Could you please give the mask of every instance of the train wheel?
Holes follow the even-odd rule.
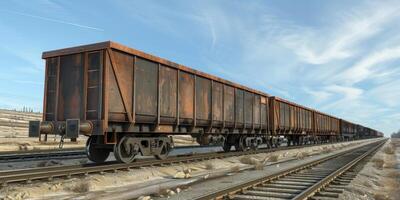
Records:
[[[133,162],[135,160],[135,156],[139,153],[139,145],[135,143],[133,139],[131,141],[130,137],[125,136],[123,137],[122,137],[114,147],[114,155],[116,159],[118,162],[129,163]]]
[[[254,151],[258,150],[258,144],[252,144],[250,147],[250,149]]]
[[[235,144],[235,150],[238,151],[245,151],[246,149],[246,145],[245,147],[244,141],[245,137],[240,137]]]
[[[171,145],[169,143],[165,143],[161,148],[162,148],[159,154],[153,155],[158,159],[163,160],[167,158],[169,153],[171,149]]]
[[[89,160],[96,163],[100,163],[105,161],[109,156],[110,152],[108,149],[105,149],[95,148],[96,138],[97,140],[96,136],[90,136],[87,141],[86,144],[86,154]]]
[[[232,144],[225,140],[225,141],[222,146],[223,150],[226,152],[230,152],[232,145]]]

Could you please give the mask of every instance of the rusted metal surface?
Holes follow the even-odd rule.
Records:
[[[348,121],[341,119],[340,120],[340,129],[342,136],[347,138],[352,139],[357,137],[357,125]]]
[[[220,78],[188,67],[183,65],[178,64],[156,56],[148,54],[143,52],[123,45],[115,42],[109,41],[105,41],[107,42],[103,42],[75,47],[56,50],[52,51],[48,51],[43,53],[42,58],[46,59],[47,58],[60,56],[72,54],[82,52],[87,52],[109,48],[114,49],[134,55],[136,55],[139,57],[171,67],[179,69],[183,71],[189,72],[193,74],[207,78],[239,88],[252,92],[264,95],[265,96],[269,96],[266,93],[252,89],[242,85]]]
[[[44,121],[54,122],[55,126],[63,125],[67,119],[78,119],[83,122],[90,121],[93,125],[93,132],[86,134],[102,135],[106,133],[115,132],[133,133],[138,132],[154,132],[172,134],[179,133],[183,134],[192,133],[221,133],[252,134],[256,133],[287,134],[299,134],[338,135],[341,130],[339,119],[286,100],[276,97],[271,97],[267,94],[187,67],[119,44],[109,41],[94,44],[46,52],[42,56],[46,61],[45,95],[44,102]],[[379,135],[376,131],[368,129],[362,130],[364,135]],[[112,134],[109,139],[115,138]]]
[[[282,134],[289,133],[294,134],[311,133],[313,130],[313,110],[285,100],[278,98],[274,97],[270,97],[270,112],[271,112],[270,116],[274,116],[271,119],[271,126],[273,132]]]
[[[314,132],[318,135],[340,135],[340,123],[338,118],[332,116],[316,111],[314,111],[314,125],[315,127]]]

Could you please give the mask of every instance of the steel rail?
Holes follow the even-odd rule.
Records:
[[[51,180],[54,178],[70,177],[76,175],[85,175],[95,173],[116,172],[120,170],[128,170],[134,168],[136,168],[169,165],[194,162],[214,159],[218,159],[237,156],[249,155],[261,153],[269,153],[277,151],[294,149],[298,148],[319,146],[325,144],[315,144],[317,145],[297,146],[281,147],[269,149],[261,149],[249,151],[231,152],[217,152],[183,155],[172,156],[165,160],[145,159],[128,164],[112,162],[107,162],[102,164],[98,164],[70,165],[66,165],[36,168],[0,171],[0,184],[4,186],[10,183],[24,182],[25,181],[29,183],[34,180],[42,180],[46,179]]]
[[[194,199],[198,200],[221,199],[228,197],[228,199],[233,199],[234,195],[248,190],[255,187],[269,182],[278,180],[289,175],[297,173],[303,170],[308,169],[341,156],[349,153],[356,150],[355,149],[351,149],[346,151],[336,154],[331,155],[318,160],[303,164],[304,165],[292,167],[275,174],[259,178],[240,184],[214,192],[208,193]],[[384,144],[388,140],[383,140],[367,144],[357,148],[357,150],[370,145],[374,145],[373,150],[376,150]],[[297,198],[302,199],[303,195],[307,196],[311,193],[312,195],[314,190],[311,189]],[[334,170],[336,171],[329,177],[336,177],[340,175],[338,170]],[[351,165],[347,164],[340,169],[349,169],[346,167]],[[327,177],[327,181],[332,179]],[[363,154],[363,158],[366,155],[370,154]],[[314,189],[321,188],[316,186]],[[363,159],[357,159],[358,162]],[[322,183],[324,182],[321,182],[321,185],[327,185]],[[374,151],[368,151],[370,153]]]
[[[16,162],[27,161],[38,160],[53,159],[57,159],[68,157],[72,157],[76,158],[87,157],[83,148],[70,148],[72,149],[55,150],[57,149],[47,150],[40,150],[24,151],[20,151],[4,152],[0,153],[0,163]]]
[[[377,151],[384,143],[385,142],[383,142],[363,154],[332,173],[326,177],[316,183],[312,186],[307,189],[293,198],[295,200],[300,200],[307,199],[312,196],[317,192],[318,192],[326,186],[328,185],[338,177],[353,167],[369,155]]]
[[[84,148],[72,148],[68,149],[63,149],[59,150],[55,149],[47,150],[39,150],[23,151],[19,151],[1,152],[0,155],[0,163],[18,162],[29,161],[41,160],[54,159],[60,159],[69,158],[73,159],[82,158],[86,158],[86,153]],[[177,146],[173,149],[191,149],[204,148],[208,148],[219,147],[214,145],[208,146],[192,145],[194,146]]]

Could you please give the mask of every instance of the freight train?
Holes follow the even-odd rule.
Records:
[[[376,131],[300,105],[193,69],[113,42],[108,41],[100,43],[44,52],[42,58],[46,60],[43,121],[30,121],[29,126],[29,136],[41,138],[43,134],[56,134],[66,138],[74,139],[81,135],[88,136],[86,147],[87,157],[94,162],[104,162],[112,151],[119,162],[129,163],[134,161],[136,155],[153,156],[164,160],[173,147],[172,135],[191,135],[203,146],[217,140],[221,141],[224,151],[230,151],[233,147],[239,151],[258,148],[262,143],[274,148],[279,145],[279,137],[286,137],[288,145],[297,145],[382,136]]]

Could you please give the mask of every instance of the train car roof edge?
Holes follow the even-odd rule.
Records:
[[[111,41],[102,42],[85,45],[78,46],[43,52],[42,57],[44,59],[52,57],[67,55],[84,52],[100,50],[110,48],[141,57],[149,60],[155,62],[184,71],[198,75],[219,82],[251,92],[268,97],[272,96],[267,93],[258,90],[252,89],[246,86],[239,84],[233,82],[225,79],[220,78],[210,74],[196,70],[187,66],[176,63],[160,57],[152,55],[136,49]]]

